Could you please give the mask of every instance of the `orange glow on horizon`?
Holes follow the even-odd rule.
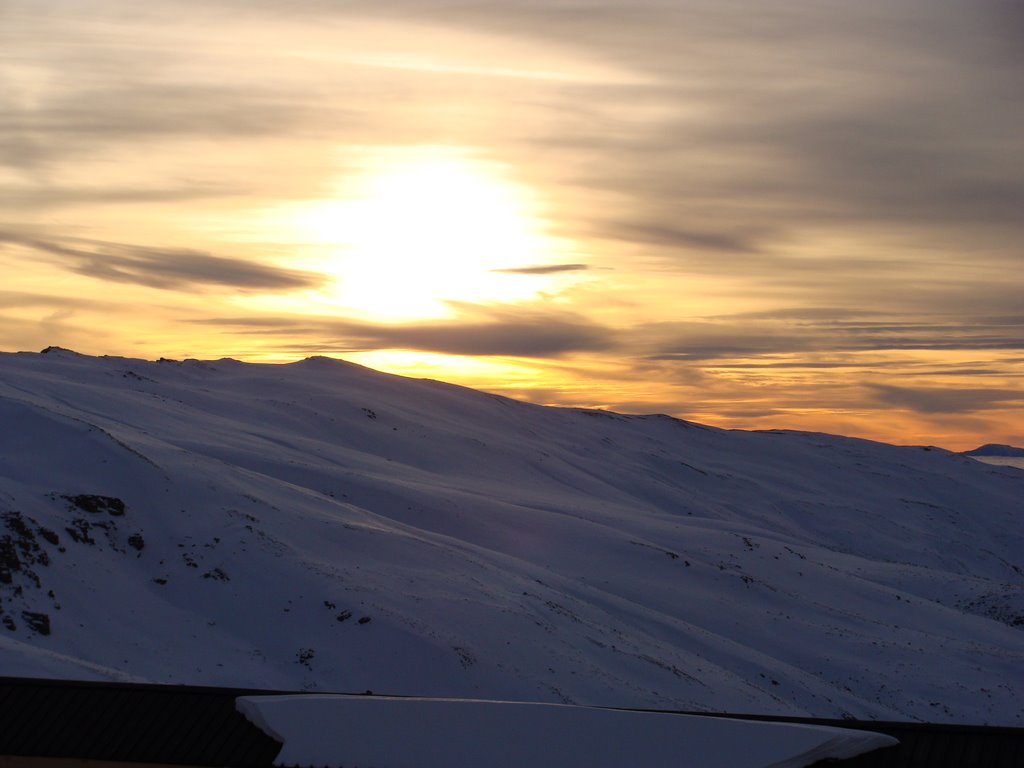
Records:
[[[287,362],[320,353],[395,373],[430,377],[551,405],[596,406],[631,413],[659,412],[725,427],[810,429],[903,443],[969,448],[988,441],[1024,445],[1020,184],[1017,113],[1006,107],[1006,64],[981,4],[944,4],[928,18],[936,35],[917,35],[913,10],[890,3],[834,4],[802,27],[775,4],[749,2],[741,25],[712,4],[607,5],[600,13],[556,12],[540,3],[509,10],[494,4],[454,3],[443,15],[406,3],[401,16],[347,3],[309,3],[289,14],[257,2],[243,14],[223,3],[34,2],[4,5],[0,62],[6,97],[0,157],[0,350],[36,350],[56,344],[88,354]],[[885,16],[891,35],[862,34]]]

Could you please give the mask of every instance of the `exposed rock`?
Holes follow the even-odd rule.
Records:
[[[47,613],[28,611],[22,611],[21,615],[23,620],[28,624],[28,626],[41,635],[49,635],[51,631],[50,619]]]
[[[0,519],[7,531],[0,539],[0,584],[13,584],[15,574],[20,574],[28,579],[36,586],[40,586],[40,579],[31,566],[40,565],[45,566],[49,565],[49,555],[39,544],[35,534],[20,512],[12,511],[1,514]]]
[[[76,518],[71,521],[71,525],[66,527],[65,530],[74,541],[78,543],[83,543],[91,545],[96,545],[95,539],[90,535],[91,525],[88,521],[80,518]]]
[[[99,513],[106,512],[112,516],[123,516],[127,510],[125,504],[120,498],[91,494],[80,494],[76,495],[64,495],[63,498],[70,502],[74,507],[90,513]]]
[[[214,569],[203,574],[203,578],[221,581],[230,581],[229,575],[219,567],[215,567]]]
[[[55,531],[41,526],[37,528],[39,535],[51,544],[56,546],[59,545],[59,536]]]

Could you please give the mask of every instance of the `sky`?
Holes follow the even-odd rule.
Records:
[[[55,344],[89,354],[286,362],[312,355],[335,356],[394,373],[435,378],[547,404],[664,413],[729,428],[812,430],[962,450],[990,441],[1024,445],[1024,9],[1019,0],[580,0],[148,0],[0,0],[0,350],[36,350]]]

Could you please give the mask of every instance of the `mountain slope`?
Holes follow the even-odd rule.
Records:
[[[937,449],[900,447],[811,433],[723,431],[662,417],[540,407],[441,383],[400,378],[320,357],[288,365],[91,358],[56,349],[47,354],[0,354],[0,650],[0,672],[313,689],[743,711],[1022,724],[1024,709],[1019,671],[1024,661],[1024,474]]]
[[[1012,446],[1000,444],[986,444],[972,450],[963,452],[963,455],[970,456],[984,456],[1015,457],[1020,458],[1024,457],[1024,448],[1020,448]]]

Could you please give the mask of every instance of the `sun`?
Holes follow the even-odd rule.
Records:
[[[331,245],[331,265],[320,265],[336,276],[335,301],[346,309],[366,315],[390,319],[443,316],[451,313],[451,302],[506,302],[523,300],[536,294],[542,280],[499,270],[547,262],[551,257],[551,244],[538,221],[535,203],[525,189],[509,180],[498,165],[457,153],[421,150],[415,153],[397,153],[367,165],[364,173],[346,182],[341,199],[317,204],[303,214],[300,225],[308,238]]]

